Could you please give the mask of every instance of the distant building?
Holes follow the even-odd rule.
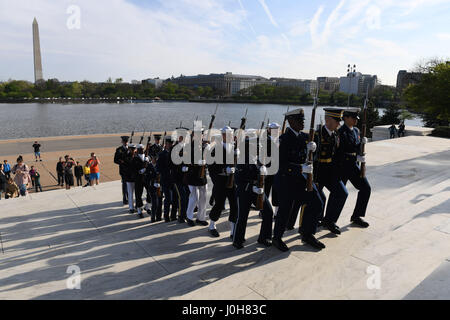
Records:
[[[160,88],[163,84],[164,81],[163,80],[158,78],[154,78],[153,80],[152,78],[148,79],[142,80],[143,85],[144,83],[148,83],[154,85],[155,88]]]
[[[334,92],[339,91],[340,87],[340,79],[337,77],[318,77],[317,80],[318,85],[320,90],[323,91],[330,93]]]
[[[244,89],[263,84],[274,85],[275,82],[260,76],[234,74],[230,72],[223,74],[215,74],[191,76],[185,76],[181,75],[180,77],[171,79],[170,81],[181,86],[196,88],[197,87],[210,87],[215,90],[220,91],[226,96],[230,96],[235,94]]]
[[[318,84],[316,80],[304,80],[300,79],[278,78],[272,78],[269,80],[273,81],[276,86],[282,86],[295,87],[302,88],[306,93],[313,94],[316,92],[317,86]]]
[[[405,70],[400,70],[398,73],[397,79],[397,83],[396,87],[398,92],[402,92],[405,88],[411,84],[415,84],[421,81],[423,74],[418,72],[408,72]]]
[[[361,95],[365,94],[368,86],[370,92],[371,91],[380,84],[376,75],[371,75],[363,74],[359,72],[355,72],[355,76],[351,76],[347,75],[346,77],[341,77],[340,82],[339,91],[343,92],[348,94]]]
[[[136,80],[131,80],[131,84],[136,85],[136,84],[140,84],[143,82]]]

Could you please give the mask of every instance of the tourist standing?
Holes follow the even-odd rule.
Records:
[[[26,196],[27,194],[27,186],[30,182],[31,178],[29,174],[29,170],[28,166],[24,163],[22,155],[17,158],[17,163],[13,168],[11,173],[15,174],[14,181],[17,185],[19,188],[21,197],[22,196]]]
[[[32,186],[33,187],[35,186],[35,182],[34,179],[36,170],[35,170],[34,166],[31,166],[30,171],[29,173],[31,178]]]
[[[64,158],[60,157],[59,156],[59,160],[56,166],[57,175],[58,181],[58,185],[62,187],[63,185],[64,187],[64,169],[63,165],[64,163],[62,159]]]
[[[34,148],[35,159],[36,163],[38,160],[38,158],[39,156],[39,160],[42,161],[41,157],[40,150],[41,145],[36,141],[35,141],[32,147]]]
[[[7,160],[4,160],[3,169],[3,171],[7,179],[11,178],[10,177],[11,169],[10,165]]]
[[[66,155],[65,158],[65,162],[63,163],[64,173],[64,178],[66,185],[66,189],[69,190],[71,186],[74,186],[74,179],[73,172],[72,168],[77,165],[72,157],[71,159],[69,155]]]
[[[87,165],[90,169],[90,184],[92,187],[94,183],[94,181],[97,186],[99,183],[100,175],[99,168],[100,160],[96,157],[95,153],[91,153],[91,158],[88,160]]]
[[[5,199],[6,197],[6,185],[7,179],[5,174],[3,170],[3,164],[0,164],[0,199],[1,201],[1,196],[3,191],[5,194]]]
[[[81,166],[79,161],[77,161],[76,164],[76,166],[74,170],[75,171],[75,175],[77,182],[77,186],[82,186],[83,168],[82,166]]]
[[[405,124],[403,120],[399,126],[398,135],[399,139],[400,137],[404,137],[405,135]]]
[[[395,124],[392,124],[390,128],[389,126],[390,139],[394,139],[396,134],[397,129],[396,128]]]
[[[83,171],[86,182],[86,185],[82,186],[85,187],[90,186],[90,169],[87,165],[86,163],[83,167]]]

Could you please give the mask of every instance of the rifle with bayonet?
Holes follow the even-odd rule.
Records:
[[[162,197],[161,188],[161,184],[160,186],[161,180],[161,176],[159,172],[158,171],[156,178],[156,182],[158,185],[158,187],[156,189],[157,197],[160,198]],[[165,146],[166,136],[167,132],[165,130],[163,138],[163,151]]]
[[[286,129],[287,118],[285,115],[283,122],[281,133],[282,134],[284,134]],[[289,112],[289,107],[288,106],[286,114],[287,113]]]
[[[367,118],[368,104],[369,100],[368,99],[368,95],[369,87],[367,86],[365,99],[363,111],[363,117],[361,133],[361,139],[365,139],[367,132]],[[366,174],[366,166],[365,162],[364,162],[360,164],[361,171],[360,174],[361,178],[365,178]],[[361,156],[365,156],[365,144],[361,143],[361,147],[360,154]]]
[[[131,145],[132,143],[132,142],[134,135],[135,131],[133,130],[131,134],[130,143]]]
[[[244,117],[241,119],[241,123],[239,129],[237,138],[235,142],[235,146],[234,163],[234,168],[236,168],[237,164],[237,148],[240,141],[240,137],[243,130],[245,130],[248,110],[248,108],[247,107]],[[228,178],[227,184],[227,188],[229,189],[233,187],[234,183],[234,173],[231,173]]]
[[[218,108],[219,105],[217,103],[215,111],[213,115],[211,115],[211,119],[208,128],[208,132],[206,140],[207,143],[210,143],[211,135],[212,132],[211,132],[216,116],[216,115]],[[202,165],[199,171],[199,177],[203,179],[205,177],[206,171],[206,166],[204,165]]]
[[[309,141],[312,142],[314,141],[315,129],[314,130],[315,122],[315,117],[318,104],[318,100],[319,88],[317,88],[316,95],[315,93],[313,108],[312,112],[310,129],[309,136]],[[312,190],[313,192],[313,173],[308,173],[307,178],[307,191],[311,192]],[[312,150],[310,150],[307,156],[307,160],[308,164],[312,164],[314,155]]]
[[[139,144],[143,144],[142,143],[144,139],[145,133],[145,128],[144,130],[141,137],[140,138]]]

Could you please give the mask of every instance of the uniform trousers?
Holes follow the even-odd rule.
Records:
[[[356,203],[353,214],[352,213],[352,218],[363,217],[365,216],[368,203],[371,193],[371,188],[367,178],[361,178],[361,172],[359,166],[354,162],[350,162],[346,161],[344,165],[343,171],[342,182],[346,185],[349,180],[356,189],[359,190]]]
[[[135,182],[127,182],[127,193],[129,209],[132,210],[134,210],[134,200],[135,186]]]
[[[201,186],[195,186],[189,185],[190,194],[189,197],[189,201],[187,211],[187,218],[194,221],[194,211],[196,207],[198,207],[197,218],[200,221],[206,221],[206,213],[207,191],[207,185]]]

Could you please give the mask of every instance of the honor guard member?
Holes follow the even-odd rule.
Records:
[[[187,210],[187,222],[189,226],[194,226],[197,224],[203,226],[208,226],[206,219],[207,191],[206,160],[201,160],[197,163],[195,163],[195,154],[202,154],[206,144],[201,141],[198,143],[190,143],[191,153],[191,165],[189,165],[189,170],[187,174],[187,181],[189,189],[189,200]],[[196,207],[198,208],[197,213],[197,218],[194,223],[194,212]]]
[[[349,179],[355,188],[359,190],[355,207],[351,218],[351,222],[364,228],[368,228],[369,224],[361,218],[365,216],[367,207],[371,192],[371,188],[367,179],[361,177],[361,171],[358,163],[365,163],[365,157],[360,154],[361,144],[367,144],[367,138],[360,139],[360,131],[356,126],[359,119],[359,108],[345,109],[343,115],[344,125],[338,130],[340,142],[337,157],[341,168],[342,180],[345,185]]]
[[[134,200],[135,186],[136,176],[137,171],[134,166],[134,159],[136,151],[136,145],[132,144],[128,146],[128,150],[127,154],[125,158],[125,163],[124,167],[125,167],[124,179],[127,185],[127,195],[129,208],[129,212],[132,214],[135,213]]]
[[[150,146],[149,154],[150,156],[155,158],[156,157],[160,154],[159,153],[163,151],[163,148],[160,142],[161,142],[161,136],[160,134],[156,134],[154,135],[155,143]]]
[[[118,165],[119,165],[119,173],[121,177],[122,187],[123,203],[124,205],[128,204],[128,195],[127,186],[126,182],[124,178],[126,168],[125,167],[125,159],[128,152],[128,145],[129,137],[127,136],[122,136],[121,138],[122,142],[122,146],[116,149],[114,157],[114,163]]]
[[[268,199],[272,191],[272,196],[271,203],[275,208],[275,216],[277,212],[279,205],[277,193],[275,188],[272,189],[275,175],[266,175],[264,183],[264,191]],[[274,131],[280,129],[280,124],[273,122],[268,125],[267,146],[267,154],[270,158],[271,154],[272,143],[277,146],[279,145],[278,137],[274,137],[273,134]],[[270,164],[267,164],[267,167],[270,167]]]
[[[177,211],[178,207],[176,193],[175,189],[174,170],[175,166],[172,161],[171,156],[171,150],[173,145],[173,141],[171,136],[166,136],[165,141],[164,150],[160,153],[157,161],[157,165],[160,173],[161,179],[160,183],[161,183],[162,192],[164,196],[164,216],[165,222],[175,221],[177,218]]]
[[[144,150],[144,145],[140,144],[136,146],[137,152],[136,156],[133,159],[132,165],[135,171],[136,176],[135,183],[135,188],[136,204],[137,212],[140,218],[144,217],[142,212],[143,204],[142,196],[144,188],[148,188],[146,176],[145,174],[149,161],[148,157],[145,157]],[[150,199],[146,200],[149,201]]]
[[[291,209],[297,200],[302,204],[306,205],[300,216],[300,224],[299,233],[301,233],[303,241],[318,249],[322,249],[326,246],[314,237],[323,207],[323,202],[314,183],[313,184],[313,191],[307,192],[307,174],[313,172],[313,168],[311,164],[307,164],[307,155],[310,150],[314,152],[317,145],[313,142],[308,142],[309,136],[302,131],[304,128],[304,113],[303,109],[297,109],[285,114],[289,125],[285,133],[280,136],[279,163],[280,167],[276,177],[276,185],[278,186],[279,204],[280,204],[277,216],[276,215],[272,244],[280,250],[284,252],[289,250],[286,244],[282,241],[282,237],[286,228],[291,211]]]
[[[327,200],[323,191],[324,187],[328,189],[330,193],[326,207],[325,216],[322,212],[322,226],[338,236],[341,233],[339,228],[336,224],[343,208],[348,195],[347,189],[341,180],[340,175],[339,168],[336,163],[336,154],[339,142],[337,130],[340,124],[343,110],[335,108],[325,108],[325,125],[322,125],[316,133],[315,140],[317,147],[315,160],[314,180],[318,185],[318,189],[324,204]]]
[[[159,172],[157,165],[157,157],[150,157],[150,162],[147,166],[145,174],[146,184],[148,188],[147,193],[147,198],[150,199],[151,205],[151,211],[149,212],[151,217],[151,223],[161,221],[162,212],[161,214],[161,207],[162,197],[157,197],[157,190],[160,186],[157,181],[157,176]]]
[[[179,210],[178,223],[185,223],[187,218],[186,213],[188,205],[189,197],[189,188],[187,182],[187,176],[189,169],[189,164],[182,163],[178,165],[175,165],[174,172],[175,184],[175,188]],[[184,137],[180,135],[176,144],[181,146],[181,150],[179,152],[179,157],[182,158],[184,150],[190,142],[184,141]],[[189,129],[181,127],[178,127],[177,130],[185,130],[187,133]]]
[[[226,159],[233,159],[236,152],[233,141],[229,141],[232,135],[232,129],[227,126],[221,129],[222,135],[223,158],[220,164],[216,162],[207,167],[214,185],[213,189],[214,205],[209,214],[210,219],[209,232],[214,237],[220,237],[219,233],[216,228],[216,223],[219,219],[221,214],[224,209],[226,200],[227,198],[230,206],[229,223],[230,221],[231,236],[233,235],[234,227],[237,217],[237,209],[236,186],[234,182],[230,188],[228,185],[229,179],[235,172],[235,168],[234,163],[227,163]],[[214,156],[214,149],[211,155]]]
[[[246,139],[245,158],[245,163],[236,165],[236,177],[238,209],[238,215],[233,236],[233,246],[238,249],[242,248],[245,241],[245,235],[251,204],[257,206],[258,197],[262,197],[263,204],[262,217],[262,222],[259,236],[257,242],[267,247],[271,246],[273,210],[271,205],[263,189],[258,187],[258,175],[267,176],[267,168],[258,162],[258,155],[250,155],[250,150],[256,150],[256,148],[251,148],[250,144],[256,144],[258,149],[262,149],[258,144],[258,139],[250,137],[249,139]]]

